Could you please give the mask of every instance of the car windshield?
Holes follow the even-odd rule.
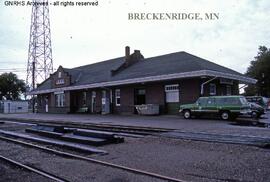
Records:
[[[247,98],[241,97],[240,96],[240,101],[243,105],[247,105],[248,103],[249,102],[245,99]]]

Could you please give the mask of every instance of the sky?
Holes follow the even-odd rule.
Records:
[[[84,7],[80,6],[50,6],[50,12],[52,49],[54,69],[61,65],[66,68],[70,68],[93,63],[118,57],[124,56],[124,46],[131,46],[131,51],[137,49],[141,51],[145,58],[181,51],[185,51],[208,60],[235,70],[241,73],[245,73],[246,69],[257,54],[258,48],[261,44],[270,48],[270,0],[224,0],[222,1],[210,0],[110,0],[99,0],[96,7],[88,6]],[[22,79],[26,79],[26,74],[31,16],[31,6],[9,6],[5,5],[5,0],[1,0],[0,5],[0,74],[15,69],[15,73]],[[219,19],[211,20],[128,20],[128,13],[200,13],[202,16],[205,13],[218,13]]]

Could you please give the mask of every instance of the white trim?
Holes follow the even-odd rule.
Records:
[[[57,91],[53,93],[56,95],[57,94],[63,94],[65,92],[63,91]]]
[[[165,92],[172,92],[179,91],[179,84],[174,84],[170,85],[165,85]]]
[[[207,74],[205,75],[210,76],[212,76],[224,78],[235,80],[237,80],[243,83],[249,83],[254,84],[258,81],[255,79],[239,75],[229,74],[230,73],[225,73],[209,70],[205,70]]]
[[[33,95],[47,93],[59,91],[74,90],[103,87],[121,85],[139,83],[145,82],[160,81],[183,78],[190,78],[194,77],[209,76],[218,77],[236,80],[240,81],[242,83],[248,83],[255,84],[258,80],[254,79],[248,77],[237,75],[208,70],[202,70],[200,71],[195,71],[180,73],[171,74],[163,75],[153,76],[138,78],[129,79],[114,81],[105,82],[90,84],[74,86],[63,87],[61,88],[49,89],[37,91],[28,92],[27,95]]]
[[[112,105],[113,101],[113,96],[112,89],[110,89],[110,102]]]
[[[178,84],[172,84],[168,85],[165,85],[165,87],[178,87],[180,85]]]

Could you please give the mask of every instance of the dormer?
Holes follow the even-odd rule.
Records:
[[[71,75],[66,71],[65,70],[62,66],[59,66],[56,72],[51,75],[52,84],[52,88],[56,88],[70,86],[71,82]]]

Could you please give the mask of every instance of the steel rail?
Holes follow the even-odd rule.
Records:
[[[60,151],[53,149],[45,147],[30,143],[18,140],[0,136],[0,139],[23,145],[25,145],[31,147],[36,148],[49,152],[63,156],[64,156],[81,160],[99,164],[101,165],[110,167],[124,170],[130,172],[138,174],[152,177],[164,180],[175,182],[186,182],[186,181],[179,179],[162,175],[155,173],[142,170],[124,166],[122,165],[115,164],[108,162],[95,159],[78,155],[66,152]]]
[[[5,119],[6,123],[10,122],[17,123],[34,124],[58,126],[60,125],[66,127],[76,128],[81,129],[88,129],[117,132],[122,131],[126,133],[131,133],[136,134],[147,135],[156,133],[160,133],[172,131],[175,129],[156,128],[150,127],[133,126],[115,125],[106,124],[90,123],[78,123],[72,122],[52,121],[41,121],[41,122],[34,120],[29,121],[31,120],[23,121],[25,120],[20,121],[16,119]],[[1,118],[0,118],[1,121],[3,119]]]
[[[68,182],[68,181],[58,177],[47,172],[42,171],[38,169],[36,169],[32,167],[21,163],[11,159],[3,156],[1,155],[0,154],[0,159],[1,159],[12,164],[27,170],[40,175],[55,181],[60,182]]]

